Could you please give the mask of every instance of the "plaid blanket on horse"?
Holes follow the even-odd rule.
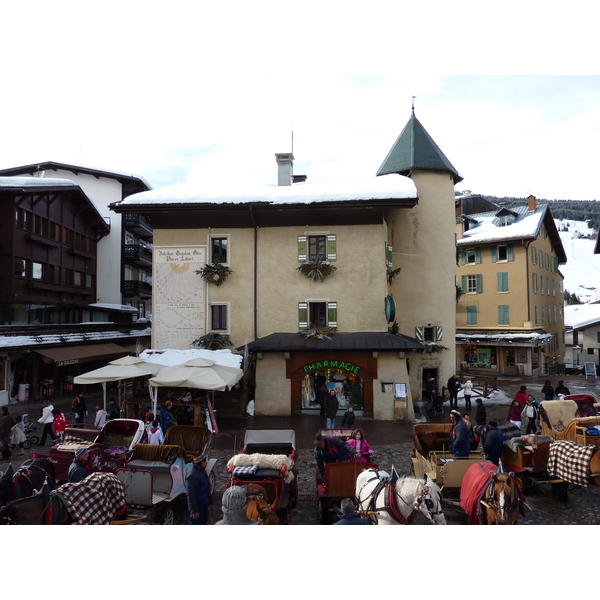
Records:
[[[591,458],[593,453],[598,447],[592,445],[584,446],[575,442],[566,440],[560,440],[550,443],[549,457],[547,465],[547,471],[550,476],[557,477],[564,480],[579,486],[587,487],[589,483],[589,467]]]
[[[124,485],[118,477],[112,473],[94,472],[80,482],[65,484],[55,491],[77,523],[83,525],[108,524],[115,514],[126,506],[126,497]]]

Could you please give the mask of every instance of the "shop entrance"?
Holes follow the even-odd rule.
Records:
[[[343,369],[331,368],[326,368],[304,376],[301,386],[301,395],[302,411],[309,413],[321,413],[321,408],[325,399],[333,388],[336,392],[340,411],[345,411],[350,405],[358,415],[363,415],[364,405],[363,382],[359,376],[352,372]]]

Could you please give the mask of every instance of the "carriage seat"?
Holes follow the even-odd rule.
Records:
[[[292,444],[283,444],[277,442],[273,443],[256,443],[258,444],[251,443],[246,445],[245,450],[248,454],[256,453],[271,454],[280,454],[290,456],[294,449]]]
[[[137,460],[135,459],[128,462],[126,466],[128,469],[137,470],[147,470],[152,471],[157,474],[169,474],[170,470],[170,465],[164,461],[144,460]]]
[[[578,404],[572,400],[559,400],[557,401],[542,401],[541,404],[551,428],[557,432],[562,433],[573,419],[577,417]]]
[[[449,451],[449,439],[451,424],[422,423],[424,424],[417,424],[413,426],[413,437],[416,450],[423,456],[427,457],[432,452],[436,452]]]

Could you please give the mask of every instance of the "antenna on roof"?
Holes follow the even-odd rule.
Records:
[[[293,154],[294,136],[293,124],[292,123],[291,140],[291,153]]]
[[[413,95],[412,98],[412,114],[414,115],[415,106],[414,105],[414,99],[417,97]]]

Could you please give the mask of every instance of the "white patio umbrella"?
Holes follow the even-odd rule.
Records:
[[[218,391],[223,391],[233,386],[242,378],[243,370],[237,367],[221,365],[212,360],[199,357],[178,365],[163,367],[156,376],[149,379],[150,390],[153,403],[153,411],[156,415],[157,403],[157,387],[182,387]]]
[[[104,399],[104,408],[106,411],[106,383],[145,376],[154,375],[151,371],[142,369],[135,364],[115,364],[116,360],[103,367],[75,377],[74,384],[91,384],[102,383]]]

